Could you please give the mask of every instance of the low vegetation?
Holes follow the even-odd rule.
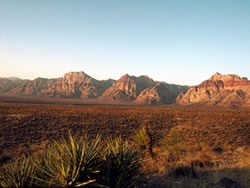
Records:
[[[117,138],[112,140],[108,140],[106,143],[106,151],[104,157],[104,173],[105,184],[107,187],[116,188],[121,188],[134,187],[137,185],[139,178],[141,161],[140,156],[138,152],[130,148],[128,141],[120,139],[122,138],[120,137]]]
[[[109,187],[113,188],[124,187],[140,187],[144,188],[165,187],[176,188],[221,187],[232,184],[238,187],[250,187],[250,150],[249,146],[250,136],[250,113],[249,109],[234,110],[230,109],[215,109],[166,107],[145,108],[138,107],[134,108],[128,107],[91,107],[45,105],[9,104],[0,104],[0,130],[0,187]],[[72,134],[66,134],[68,129]]]
[[[7,164],[0,172],[0,187],[12,187],[16,188],[23,187],[31,187],[33,184],[34,177],[35,173],[35,169],[33,164],[31,158],[23,158],[11,163]]]
[[[13,163],[7,164],[0,169],[0,187],[15,187],[19,188],[24,187],[102,187],[118,188],[135,187],[137,184],[140,171],[141,160],[137,152],[129,147],[128,141],[124,141],[119,137],[108,141],[104,143],[100,142],[100,136],[97,136],[95,139],[89,140],[85,138],[74,138],[70,132],[68,140],[64,139],[64,138],[59,141],[54,141],[41,153],[25,158],[20,159]]]
[[[94,184],[98,181],[96,178],[100,172],[101,158],[100,153],[102,152],[102,148],[100,145],[100,138],[99,136],[90,142],[82,138],[74,139],[70,133],[68,142],[64,138],[59,142],[54,141],[44,152],[34,159],[34,163],[37,171],[37,175],[36,179],[38,184],[47,187],[55,186],[64,187],[80,187],[85,186],[89,184]]]
[[[184,141],[183,140],[181,136],[178,132],[179,131],[171,130],[170,132],[164,141],[163,146],[161,147],[165,147],[165,148],[169,153],[174,154],[180,155],[181,153],[185,151]]]
[[[228,184],[234,184],[242,188],[241,183],[248,186],[250,173],[249,148],[239,148],[235,150],[226,145],[211,148],[205,144],[197,143],[194,150],[194,146],[187,146],[181,136],[178,130],[174,129],[169,132],[162,141],[160,146],[154,144],[154,157],[151,156],[147,149],[150,145],[148,137],[144,129],[137,129],[134,134],[131,141],[119,137],[103,140],[103,138],[99,135],[94,138],[80,137],[73,136],[69,132],[68,139],[63,138],[58,141],[52,141],[44,151],[36,153],[30,156],[17,159],[15,162],[9,161],[0,168],[0,187],[63,187],[107,187],[112,188],[161,187],[184,188],[188,187],[193,188],[204,187],[222,187]],[[246,168],[243,175],[240,170]],[[239,179],[239,174],[241,174],[241,179]]]

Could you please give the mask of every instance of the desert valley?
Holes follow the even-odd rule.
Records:
[[[0,111],[1,133],[0,137],[1,153],[1,169],[3,170],[17,160],[21,160],[25,157],[44,155],[51,146],[51,141],[59,142],[62,138],[67,139],[69,132],[77,140],[83,136],[89,140],[95,140],[96,136],[100,135],[102,145],[110,139],[119,138],[123,140],[117,147],[126,147],[126,150],[136,152],[140,163],[138,169],[127,169],[129,173],[136,173],[135,177],[126,179],[124,183],[111,185],[109,182],[96,178],[93,184],[87,177],[88,186],[95,187],[99,183],[113,187],[130,187],[126,183],[134,183],[140,187],[223,187],[229,184],[237,187],[250,187],[250,147],[250,93],[250,81],[246,78],[231,74],[227,75],[215,74],[207,80],[196,86],[184,86],[155,81],[147,76],[138,77],[125,75],[118,80],[111,80],[99,81],[82,72],[71,72],[65,74],[63,78],[52,79],[38,78],[34,80],[22,80],[18,78],[1,78],[0,83]],[[33,180],[33,186],[46,186],[47,178],[43,181]],[[59,185],[63,187],[66,185],[53,176],[54,186]],[[117,181],[113,175],[108,180]],[[53,169],[58,173],[63,173],[58,169]],[[123,146],[127,141],[129,145]]]
[[[196,86],[189,86],[172,84],[156,81],[147,76],[141,76],[137,77],[126,74],[118,80],[109,79],[100,81],[83,72],[70,72],[65,74],[62,78],[49,79],[40,77],[33,80],[23,80],[15,77],[9,78],[0,78],[0,92],[1,96],[11,96],[16,97],[20,96],[60,98],[88,100],[93,99],[92,102],[96,101],[98,103],[117,103],[121,102],[129,104],[137,104],[160,105],[168,104],[191,105],[212,105],[234,107],[241,107],[250,106],[250,81],[246,78],[234,74],[222,75],[220,73],[216,73],[207,80]]]
[[[250,188],[250,25],[250,1],[206,0],[180,0],[176,1],[166,0],[122,0],[0,0],[0,188],[163,188]]]

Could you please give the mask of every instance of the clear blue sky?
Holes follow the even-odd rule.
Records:
[[[84,71],[97,79],[118,78],[124,74],[139,75],[146,74],[157,80],[180,84],[197,84],[216,72],[225,74],[234,73],[250,78],[250,0],[158,0],[113,0],[78,0],[32,0],[28,1],[22,0],[0,0],[0,77],[6,77],[15,76],[32,79],[39,76],[44,77],[61,77],[65,72],[74,71]]]

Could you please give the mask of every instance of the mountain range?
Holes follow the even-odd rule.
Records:
[[[189,88],[187,92],[182,92],[176,99],[177,104],[185,105],[192,104],[212,105],[229,106],[235,107],[246,106],[250,106],[250,81],[245,77],[241,77],[235,74],[221,75],[220,73],[216,73],[207,80],[204,81],[200,84],[196,86]]]
[[[217,73],[212,76],[207,80],[196,86],[191,86],[191,87],[180,85],[170,84],[163,82],[156,81],[147,76],[131,76],[127,74],[116,80],[98,80],[83,72],[68,72],[63,77],[54,79],[40,78],[40,77],[33,80],[21,79],[15,77],[7,78],[0,78],[0,94],[7,96],[33,96],[46,97],[69,98],[94,99],[102,101],[117,102],[124,102],[140,104],[150,104],[154,105],[161,104],[168,104],[191,105],[195,104],[208,105],[217,105],[238,107],[241,106],[250,106],[250,82],[247,78],[232,74],[224,75]]]

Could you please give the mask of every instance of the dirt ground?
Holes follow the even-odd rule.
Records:
[[[11,103],[0,102],[0,147],[2,151],[15,155],[19,155],[36,151],[42,144],[47,143],[52,139],[58,139],[67,134],[68,129],[76,135],[83,135],[87,134],[94,137],[98,133],[104,136],[104,138],[121,135],[125,138],[129,139],[134,130],[141,126],[147,126],[159,132],[164,136],[173,128],[177,128],[187,144],[192,144],[201,140],[212,147],[224,144],[226,143],[236,147],[246,146],[250,146],[250,109],[236,109],[218,108],[165,106],[153,107],[120,106],[90,105],[64,105]]]

